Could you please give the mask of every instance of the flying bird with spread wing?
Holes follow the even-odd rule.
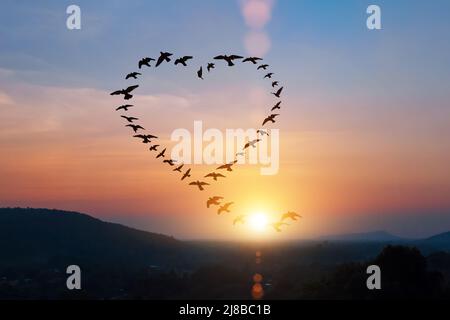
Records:
[[[150,134],[145,135],[139,134],[140,135],[136,135],[133,137],[144,139],[158,139],[158,137]]]
[[[227,177],[219,173],[211,172],[213,173],[210,173],[206,175],[205,174],[205,178],[211,177],[212,178],[216,181],[218,180],[217,178],[223,178]]]
[[[122,115],[120,116],[125,119],[130,123],[134,123],[133,122],[140,119],[133,117],[129,117]]]
[[[166,148],[160,152],[157,156],[156,158],[159,159],[157,158],[163,157],[164,159],[165,156]]]
[[[165,61],[168,62],[172,61],[170,57],[174,54],[171,53],[165,52],[160,52],[160,57],[159,57],[155,66],[156,67],[157,67],[162,63]]]
[[[288,226],[288,224],[286,223],[284,223],[280,221],[281,222],[276,222],[269,225],[272,226],[277,232],[281,232],[282,231],[281,227],[284,226]]]
[[[192,57],[194,56],[183,56],[183,57],[176,59],[174,64],[176,65],[181,64],[186,67],[187,65],[187,61],[194,58]]]
[[[158,138],[152,135],[146,135],[138,134],[140,135],[135,135],[132,137],[138,138],[143,140],[142,143],[146,144],[151,143],[151,139],[155,139]]]
[[[275,97],[280,98],[282,92],[284,87],[282,87],[276,92],[272,93]]]
[[[110,95],[124,95],[124,99],[127,100],[131,99],[134,96],[130,94],[132,91],[139,87],[139,85],[132,85],[134,86],[130,86],[125,89],[118,90],[111,93]]]
[[[264,78],[268,78],[271,79],[274,74],[275,73],[269,73],[265,75]]]
[[[131,79],[129,78],[137,79],[137,76],[142,74],[138,72],[133,72],[128,74],[127,74],[125,78],[126,80]]]
[[[260,139],[254,139],[256,140],[249,141],[249,142],[245,144],[244,148],[243,148],[244,150],[250,147],[251,145],[254,148],[256,148],[256,144],[262,140]]]
[[[144,57],[146,58],[142,58],[138,63],[138,66],[140,70],[142,67],[143,66],[151,67],[150,63],[151,61],[155,61],[155,59],[148,57]]]
[[[207,71],[210,72],[210,70],[215,68],[215,64],[213,63],[208,63],[207,67]]]
[[[273,88],[279,85],[279,81],[273,81],[272,84],[272,88]]]
[[[199,78],[203,80],[203,70],[201,66],[200,68],[197,72],[198,79]]]
[[[245,58],[242,62],[244,63],[245,62],[250,62],[254,64],[255,64],[259,63],[256,61],[260,60],[264,60],[262,58],[256,57],[247,57],[249,58]]]
[[[277,109],[281,109],[281,106],[280,106],[282,102],[280,100],[278,103],[273,106],[275,107],[272,107],[271,111],[273,111]]]
[[[245,223],[246,215],[240,215],[236,217],[233,221],[233,226],[234,226],[238,223],[244,224]]]
[[[164,162],[162,163],[166,163],[170,165],[171,166],[175,166],[175,160],[171,159],[167,160],[168,159],[162,161]]]
[[[213,196],[215,197],[210,197],[207,201],[206,205],[208,209],[211,205],[215,205],[219,206],[220,204],[220,200],[221,200],[224,198],[219,196]]]
[[[146,129],[139,125],[129,124],[125,126],[128,127],[132,128],[135,133],[137,133],[139,129],[140,130],[144,130]]]
[[[230,212],[230,208],[229,207],[235,203],[233,202],[229,202],[225,204],[219,208],[217,212],[219,216],[222,212],[226,212],[228,213]]]
[[[225,164],[215,169],[218,170],[225,169],[230,172],[234,170],[232,170],[232,166],[238,162],[237,160],[234,161],[230,163],[226,164]]]
[[[203,191],[204,190],[204,186],[206,186],[210,184],[202,181],[195,181],[188,184],[191,185],[196,186],[198,187],[200,191]]]
[[[287,219],[291,219],[295,221],[299,220],[298,219],[298,218],[302,218],[302,216],[294,212],[288,212],[284,214],[283,214],[280,220],[282,222]]]
[[[116,108],[116,111],[125,110],[123,111],[128,111],[129,108],[133,107],[133,105],[127,104],[126,105],[122,105]]]
[[[186,179],[187,178],[192,176],[190,174],[191,170],[192,169],[188,169],[184,174],[181,179],[182,180]]]
[[[158,151],[157,148],[161,145],[153,145],[148,149],[151,151]]]
[[[269,65],[268,64],[265,64],[258,66],[257,70],[264,69],[262,70],[266,70]]]
[[[174,169],[172,170],[174,171],[181,172],[179,173],[183,172],[181,170],[184,166],[184,164],[181,164],[181,165],[177,167]]]
[[[271,115],[264,119],[262,126],[263,126],[268,122],[270,122],[275,123],[276,121],[275,122],[275,117],[279,116],[279,114],[271,114]]]
[[[268,132],[264,130],[257,130],[257,134],[261,135],[262,136],[266,135],[269,136],[270,136]]]
[[[239,59],[243,59],[243,57],[242,56],[234,55],[229,55],[231,56],[225,55],[220,55],[213,58],[216,60],[223,60],[227,62],[229,67],[234,66],[234,65],[233,61]]]

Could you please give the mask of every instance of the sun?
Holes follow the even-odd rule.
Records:
[[[248,220],[248,224],[251,229],[257,232],[264,232],[268,224],[268,220],[267,215],[261,212],[257,212],[250,215],[249,214]]]

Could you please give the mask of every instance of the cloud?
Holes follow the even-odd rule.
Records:
[[[9,77],[14,75],[15,72],[12,70],[8,69],[0,68],[0,79]]]
[[[140,105],[147,106],[154,108],[166,109],[170,108],[181,109],[186,109],[192,107],[192,103],[193,97],[189,95],[183,96],[168,94],[163,94],[159,95],[136,95],[135,103]]]
[[[0,91],[0,106],[6,105],[10,105],[14,103],[13,99],[8,95],[5,93]]]

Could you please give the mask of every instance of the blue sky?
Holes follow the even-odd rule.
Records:
[[[1,43],[0,68],[27,71],[33,70],[40,73],[25,76],[27,81],[64,85],[110,87],[118,70],[129,70],[137,57],[157,53],[162,47],[170,51],[191,53],[201,58],[225,51],[244,52],[242,39],[247,30],[237,1],[76,1],[82,10],[82,31],[68,31],[65,27],[67,1],[3,1],[0,16]],[[382,7],[383,31],[371,32],[365,28],[365,9],[372,1],[277,1],[273,10],[273,16],[266,28],[272,40],[272,48],[266,58],[276,62],[284,77],[306,89],[319,83],[331,90],[351,89],[354,85],[367,90],[383,81],[395,80],[397,86],[403,89],[414,86],[414,92],[425,87],[427,92],[442,94],[449,79],[447,70],[450,48],[447,40],[450,23],[445,14],[450,8],[449,1],[376,1]],[[311,57],[317,57],[312,64]]]

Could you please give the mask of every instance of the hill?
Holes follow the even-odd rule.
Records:
[[[44,209],[0,208],[0,246],[2,250],[0,266],[11,265],[11,266],[36,264],[67,263],[112,264],[116,266],[122,264],[129,266],[137,265],[177,265],[183,257],[182,252],[186,244],[168,236],[136,230],[117,224],[105,222],[81,213]]]
[[[435,235],[426,239],[425,240],[425,241],[432,242],[441,242],[450,243],[450,232],[446,232],[444,233],[440,233],[442,234]]]

